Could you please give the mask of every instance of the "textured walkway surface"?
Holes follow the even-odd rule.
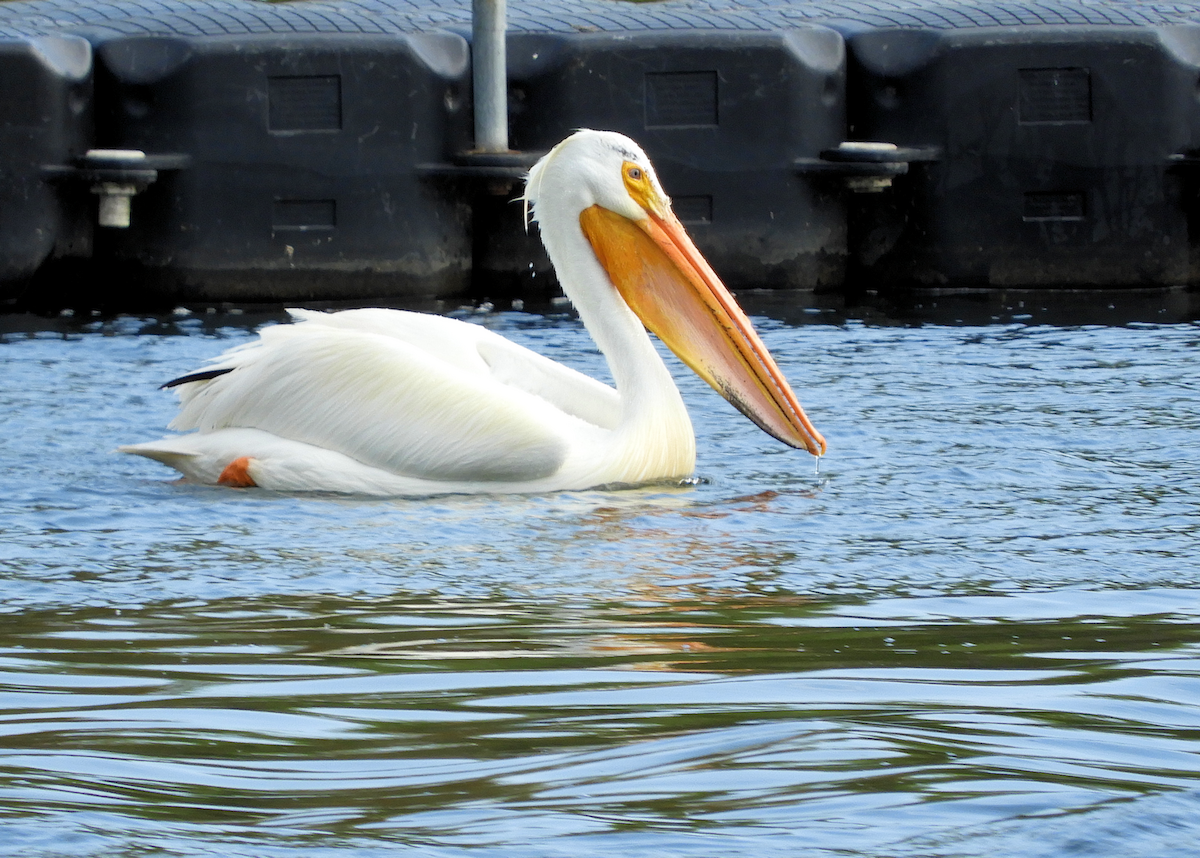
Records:
[[[1094,26],[1149,26],[1200,21],[1200,3],[1084,2],[957,2],[953,0],[848,0],[844,2],[804,2],[800,0],[666,0],[654,3],[634,3],[623,0],[523,0],[508,7],[509,29],[514,32],[605,32],[694,30],[775,31],[807,23],[824,24],[848,32],[864,28],[902,27],[944,30],[991,27]],[[65,32],[101,38],[118,35],[226,36],[256,34],[344,33],[395,33],[470,28],[471,0],[298,0],[273,4],[255,0],[113,0],[83,4],[75,0],[12,0],[0,4],[0,35],[30,35]]]

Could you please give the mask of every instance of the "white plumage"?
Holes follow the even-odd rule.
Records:
[[[626,234],[625,221],[645,232],[654,226],[682,232],[644,154],[631,140],[609,132],[582,131],[562,142],[531,171],[526,194],[563,287],[608,361],[617,390],[525,349],[482,327],[442,317],[393,310],[367,309],[330,313],[292,310],[296,323],[265,328],[256,341],[221,354],[207,369],[232,371],[179,385],[181,410],[169,428],[193,432],[120,449],[159,460],[200,483],[230,482],[230,463],[241,462],[239,484],[288,491],[319,490],[377,495],[421,495],[460,492],[533,492],[684,478],[694,469],[694,435],[679,392],[623,293],[663,291],[671,319],[686,316],[672,290],[689,289],[710,274],[667,272],[692,263],[669,259],[639,232]],[[706,364],[708,304],[687,327],[702,330],[697,343],[679,345],[674,331],[658,332],[688,363],[764,428],[791,444],[821,452],[824,441],[782,436],[753,398],[780,397],[787,385],[753,333],[744,364],[768,362],[775,375],[743,392],[725,365]]]

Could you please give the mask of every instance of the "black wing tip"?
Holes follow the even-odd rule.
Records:
[[[161,385],[159,389],[168,389],[192,382],[205,381],[221,376],[233,371],[234,367],[228,367],[216,369],[206,370],[188,374],[171,380]]]

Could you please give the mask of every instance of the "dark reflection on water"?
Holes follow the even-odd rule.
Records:
[[[108,454],[118,443],[157,436],[174,407],[154,386],[280,318],[277,311],[138,319],[1,319],[0,355],[0,852],[27,855],[390,855],[405,845],[431,855],[489,855],[1190,856],[1200,838],[1200,570],[1197,531],[1200,330],[1183,292],[1124,307],[1107,292],[1118,318],[1017,316],[1002,297],[938,296],[939,308],[816,301],[810,296],[746,296],[832,452],[820,467],[757,432],[693,378],[678,374],[699,433],[701,485],[538,496],[385,501],[217,490],[177,484],[155,464]],[[578,324],[567,316],[492,312],[474,318],[556,358],[603,377],[604,367]]]

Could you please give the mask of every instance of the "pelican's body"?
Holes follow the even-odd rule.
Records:
[[[317,490],[378,495],[418,495],[471,492],[535,492],[684,478],[695,468],[695,437],[682,399],[643,325],[643,320],[693,368],[763,428],[790,444],[818,454],[825,448],[763,346],[676,221],[644,155],[629,139],[609,132],[583,131],[562,142],[531,171],[526,194],[563,287],[610,365],[616,390],[521,347],[478,325],[425,314],[373,309],[327,313],[292,311],[297,323],[266,328],[258,340],[217,357],[210,368],[178,380],[182,409],[170,428],[197,432],[121,448],[166,463],[194,481],[296,491]]]

